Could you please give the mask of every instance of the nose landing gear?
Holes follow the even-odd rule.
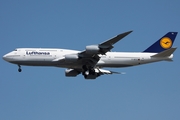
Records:
[[[21,72],[22,70],[20,65],[18,65],[19,69],[18,67],[18,72]]]

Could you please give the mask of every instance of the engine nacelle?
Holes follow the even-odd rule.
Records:
[[[79,73],[80,75],[80,72],[76,70],[72,69],[66,69],[65,72],[65,76],[70,77],[76,77]]]
[[[70,55],[65,55],[65,61],[68,62],[73,62],[77,61],[79,57],[78,56],[77,54],[68,54]]]
[[[98,45],[88,45],[90,46],[86,46],[86,53],[89,54],[95,54],[99,53],[100,49]]]

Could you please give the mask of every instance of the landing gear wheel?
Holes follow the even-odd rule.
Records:
[[[85,80],[87,77],[87,75],[84,75]]]
[[[86,76],[86,72],[88,69],[86,65],[83,65],[82,68],[83,70],[82,75],[85,76]]]
[[[21,72],[23,70],[20,68],[19,67],[18,72]]]
[[[89,70],[89,71],[91,75],[95,75],[95,70],[93,68]]]

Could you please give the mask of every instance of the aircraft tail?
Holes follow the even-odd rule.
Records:
[[[178,32],[169,32],[157,41],[144,51],[143,52],[158,53],[159,53],[163,51],[170,49],[172,46]],[[175,51],[174,49],[173,53]],[[172,48],[171,50],[173,50]]]

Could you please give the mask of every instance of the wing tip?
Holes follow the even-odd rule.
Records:
[[[124,72],[117,72],[111,71],[112,74],[127,74]]]
[[[131,33],[132,32],[134,31],[132,30],[122,33],[123,34],[127,35]]]

